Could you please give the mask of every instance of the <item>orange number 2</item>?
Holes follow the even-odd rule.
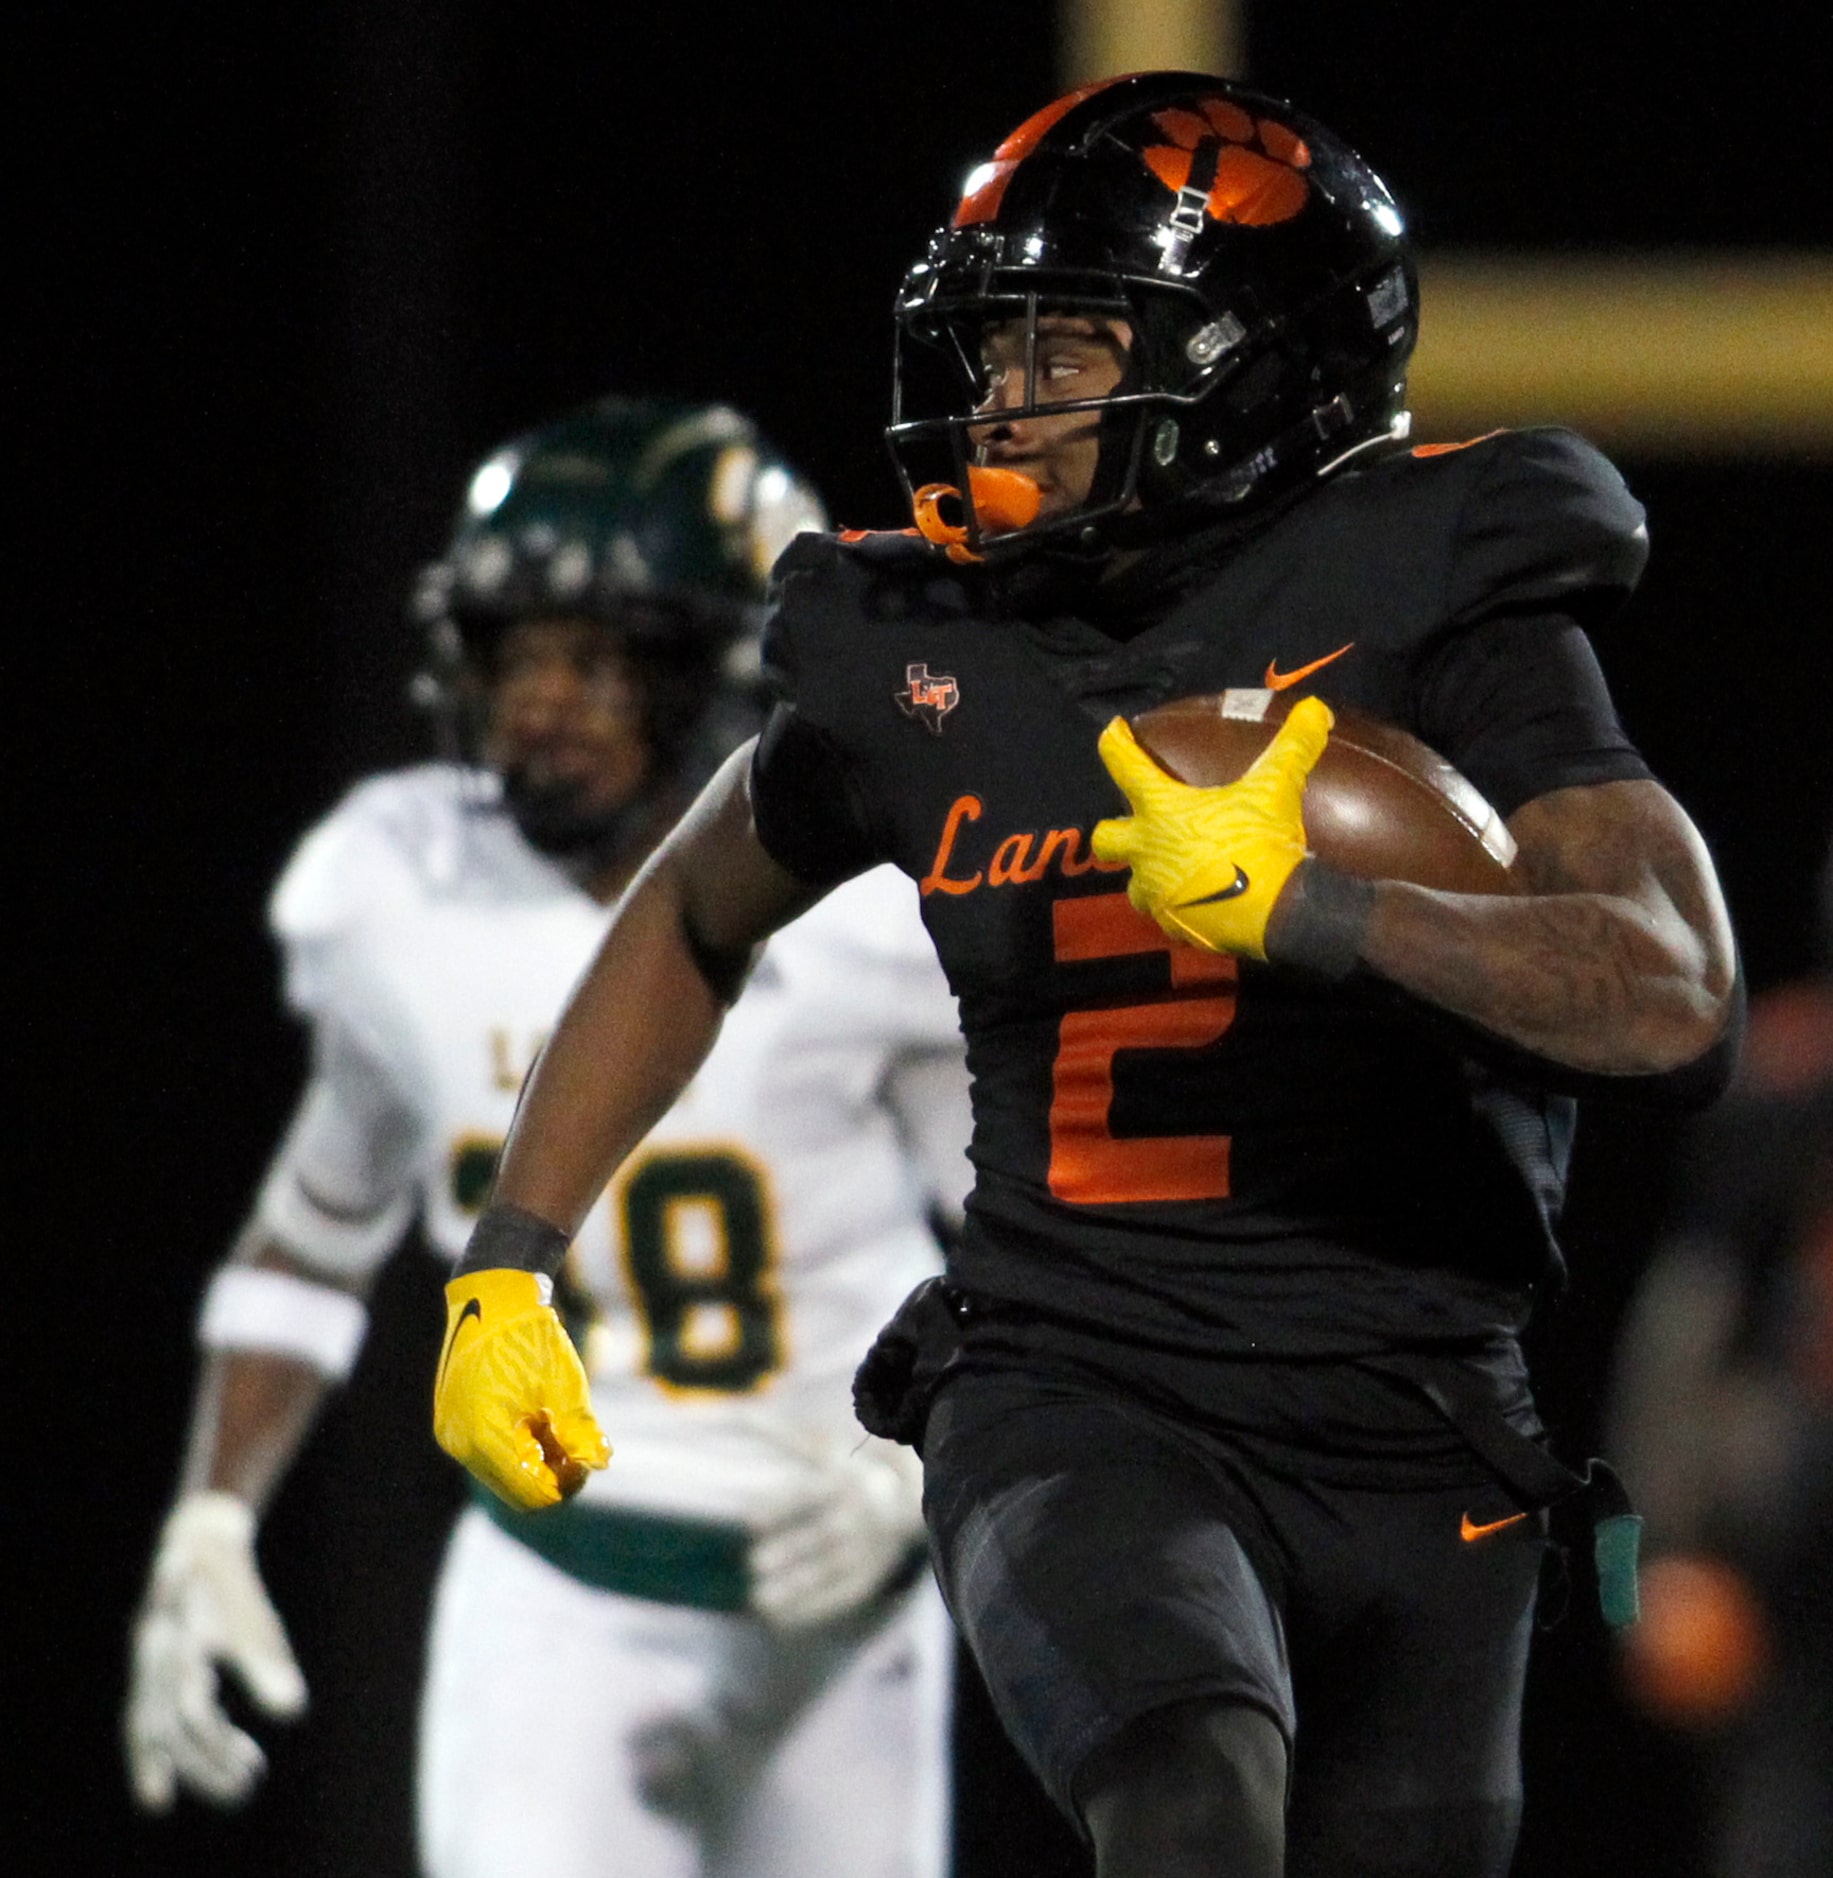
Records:
[[[1116,1137],[1110,1130],[1115,1054],[1122,1049],[1194,1049],[1214,1044],[1235,1020],[1237,961],[1173,943],[1150,919],[1134,910],[1123,892],[1059,900],[1053,905],[1055,957],[1062,964],[1152,952],[1169,953],[1174,998],[1070,1013],[1061,1020],[1050,1115],[1049,1190],[1060,1199],[1082,1204],[1217,1199],[1229,1194],[1230,1136],[1204,1135]],[[1218,988],[1208,995],[1195,995],[1205,985]]]

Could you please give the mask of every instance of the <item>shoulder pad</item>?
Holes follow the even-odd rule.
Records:
[[[772,588],[777,588],[794,575],[831,565],[836,557],[840,538],[834,534],[805,531],[793,537],[774,565],[771,578]]]
[[[463,823],[472,791],[494,786],[488,777],[475,778],[452,766],[429,764],[370,778],[356,785],[300,842],[278,880],[269,901],[268,918],[273,935],[288,948],[328,940],[379,909],[421,897],[428,888],[456,874],[462,848]]]
[[[896,530],[845,530],[838,538],[838,546],[844,552],[873,565],[900,565],[921,568],[946,559],[944,552],[932,543],[925,540],[913,526]]]
[[[1571,431],[1551,427],[1501,431],[1457,449],[1427,446],[1410,454],[1418,474],[1459,478],[1463,485],[1446,596],[1446,613],[1454,620],[1519,607],[1552,606],[1588,618],[1609,614],[1629,596],[1641,577],[1649,553],[1645,512],[1608,459]]]
[[[833,535],[800,535],[777,564],[771,605],[765,617],[761,649],[766,680],[777,700],[793,700],[800,714],[813,723],[829,722],[840,708],[838,694],[846,688],[851,657],[863,634],[881,630],[903,633],[917,611],[961,612],[966,606],[960,569],[919,536],[885,532],[851,539]]]
[[[849,562],[873,566],[900,565],[919,570],[943,558],[939,551],[921,537],[914,528],[895,530],[847,530],[827,534],[803,533],[794,539],[776,565],[775,578],[778,582],[797,573],[833,568]]]

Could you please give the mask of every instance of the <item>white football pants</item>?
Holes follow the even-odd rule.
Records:
[[[949,1729],[954,1635],[929,1573],[877,1615],[784,1640],[752,1618],[641,1601],[578,1583],[468,1507],[453,1534],[436,1596],[422,1709],[417,1802],[421,1857],[428,1878],[942,1878],[949,1864]],[[654,1805],[638,1789],[642,1778],[668,1792]]]

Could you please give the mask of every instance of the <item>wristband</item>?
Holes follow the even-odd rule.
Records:
[[[288,1272],[245,1265],[227,1265],[217,1271],[206,1290],[198,1326],[199,1345],[208,1350],[261,1351],[298,1359],[336,1382],[348,1377],[365,1335],[368,1314],[364,1302],[348,1292]]]
[[[1357,967],[1374,905],[1376,884],[1310,858],[1294,871],[1267,927],[1267,956],[1271,962],[1304,971],[1331,984],[1341,982]]]
[[[482,1212],[475,1224],[464,1253],[453,1274],[456,1279],[491,1269],[514,1269],[553,1279],[559,1275],[571,1243],[570,1236],[541,1217],[508,1203],[492,1203]]]

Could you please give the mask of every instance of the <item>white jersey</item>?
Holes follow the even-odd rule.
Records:
[[[966,1077],[955,1009],[904,877],[883,868],[843,886],[770,941],[699,1075],[622,1169],[580,1230],[567,1271],[595,1307],[584,1350],[615,1461],[588,1484],[587,1501],[752,1525],[793,1492],[805,1466],[858,1443],[848,1381],[873,1336],[910,1288],[939,1264],[929,1214],[957,1215],[968,1182]],[[309,1137],[298,1170],[308,1188],[370,1186],[365,1205],[416,1196],[429,1241],[455,1260],[486,1192],[526,1071],[605,928],[609,913],[527,845],[492,800],[489,778],[429,764],[363,782],[302,842],[273,895],[271,923],[285,954],[288,1001],[316,1028],[320,1082],[345,1092],[330,1103],[346,1117],[344,1144],[315,1186]]]

